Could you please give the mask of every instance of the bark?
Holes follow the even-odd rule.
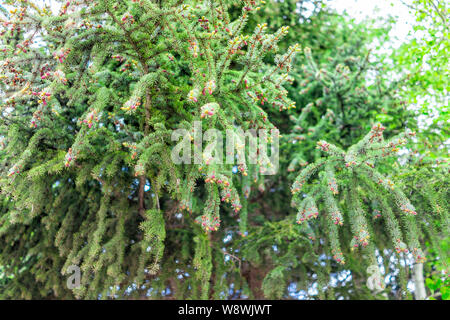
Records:
[[[249,297],[258,300],[262,300],[266,299],[262,289],[262,285],[264,278],[268,271],[266,268],[257,268],[252,266],[248,263],[244,263],[242,270],[242,275],[246,280],[251,292],[253,297]]]
[[[423,263],[413,264],[413,279],[415,287],[414,293],[416,301],[417,300],[424,300],[426,297],[426,293],[423,275]]]

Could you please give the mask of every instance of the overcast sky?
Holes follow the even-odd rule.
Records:
[[[350,16],[355,18],[357,21],[361,21],[367,17],[386,17],[390,15],[396,17],[396,21],[390,34],[394,45],[397,45],[404,41],[408,34],[412,29],[411,25],[415,19],[413,14],[409,12],[408,8],[398,0],[330,0],[328,4],[339,12],[343,12],[346,11]],[[410,3],[412,0],[405,0],[406,3]],[[399,40],[395,40],[396,37]]]
[[[355,18],[357,21],[361,21],[368,16],[371,17],[387,17],[389,14],[397,17],[396,22],[390,34],[392,38],[398,38],[399,42],[392,39],[395,44],[400,44],[405,38],[411,30],[411,23],[414,22],[414,16],[411,14],[406,6],[402,4],[400,0],[328,0],[328,4],[339,12],[343,12],[346,11],[350,16]],[[55,2],[51,0],[37,0],[43,3],[50,4],[53,10],[60,6],[55,4]],[[403,0],[407,3],[411,3],[413,0]]]

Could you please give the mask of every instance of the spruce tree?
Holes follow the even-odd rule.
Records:
[[[418,263],[423,263],[426,255],[423,244],[428,241],[443,261],[447,259],[439,244],[448,233],[448,165],[443,161],[402,168],[394,161],[401,146],[414,139],[415,120],[396,94],[399,84],[385,78],[379,61],[373,60],[367,47],[372,36],[363,31],[364,26],[353,25],[323,8],[318,1],[312,16],[297,23],[303,11],[295,12],[296,1],[55,1],[59,5],[46,8],[36,1],[5,0],[1,7],[0,297],[36,299],[36,298],[171,298],[177,299],[286,298],[293,283],[298,290],[317,287],[317,298],[377,298],[386,292],[377,260],[382,256],[387,272],[392,268],[407,272],[402,262],[411,252]],[[210,154],[200,152],[195,124],[200,122],[203,130],[281,129],[280,171],[275,175],[266,175],[271,163],[216,164]],[[189,151],[202,158],[190,163],[174,164],[171,153],[179,141],[172,141],[174,129],[184,133],[179,137],[189,142]],[[72,290],[66,284],[67,274],[72,265],[81,267],[81,286]],[[391,286],[400,296],[406,293],[407,274],[401,274]],[[341,286],[331,285],[334,276],[348,270],[352,272],[352,281],[341,281]],[[367,75],[375,69],[380,73],[373,84]],[[431,182],[424,188],[414,170]],[[325,40],[323,35],[335,29],[336,38]],[[393,256],[396,260],[392,267],[386,258]],[[360,27],[351,37],[349,28]],[[237,156],[249,160],[245,151]]]

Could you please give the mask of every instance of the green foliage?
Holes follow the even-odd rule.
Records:
[[[390,156],[397,151],[399,146],[406,143],[405,137],[412,134],[402,134],[387,141],[383,139],[384,127],[379,124],[373,127],[370,133],[346,152],[339,148],[324,141],[318,141],[318,148],[330,155],[325,159],[321,159],[302,170],[292,186],[293,202],[298,209],[297,220],[299,224],[318,217],[319,211],[316,204],[319,200],[323,200],[327,213],[327,218],[335,225],[342,226],[345,220],[350,222],[350,227],[353,238],[350,244],[352,250],[359,247],[373,249],[369,241],[371,237],[367,220],[367,215],[363,210],[361,199],[366,198],[368,209],[372,211],[369,217],[373,220],[380,216],[384,216],[387,228],[397,253],[408,251],[401,234],[398,221],[388,203],[395,203],[398,211],[402,212],[409,241],[407,245],[418,263],[424,262],[425,257],[419,245],[415,224],[411,217],[417,214],[413,206],[403,193],[391,180],[380,173],[375,168],[382,158]],[[337,237],[336,227],[330,225],[329,236],[331,243],[331,254],[338,263],[344,264],[345,262]],[[340,193],[339,189],[342,189],[343,198],[349,217],[345,219],[334,196]],[[303,187],[316,174],[321,181],[311,187],[307,194],[302,193]],[[372,259],[372,263],[376,263],[376,259]],[[323,167],[325,171],[320,171]]]
[[[2,3],[0,38],[0,298],[50,299],[149,298],[202,299],[285,298],[305,292],[305,297],[327,299],[407,298],[408,250],[422,264],[426,255],[440,257],[442,272],[448,268],[444,242],[448,236],[448,163],[414,144],[428,137],[426,131],[414,137],[411,130],[419,129],[414,116],[398,93],[411,83],[390,78],[384,57],[374,56],[368,48],[373,40],[385,41],[386,28],[374,29],[368,24],[357,24],[330,11],[321,1],[209,1],[145,0],[74,2],[56,1],[58,9],[45,7],[37,1],[6,0]],[[253,129],[280,129],[280,171],[275,175],[265,175],[270,163],[249,164],[246,147],[237,151],[238,164],[219,164],[198,145],[196,122],[205,130],[212,129],[238,131]],[[177,142],[171,138],[175,129],[188,144],[187,151],[201,158],[199,162],[175,164],[171,156]],[[71,290],[66,287],[67,271],[72,264],[81,267],[81,287]],[[447,296],[443,278],[432,273],[427,281],[429,289]],[[391,281],[384,286],[379,279],[389,273]],[[401,159],[399,150],[416,147]],[[303,7],[309,4],[314,6],[309,15]]]
[[[445,256],[442,258],[441,250],[448,253],[448,238],[439,242],[439,250],[430,250],[431,255],[435,260],[430,261],[429,265],[431,270],[426,279],[425,283],[431,294],[427,299],[434,300],[438,298],[444,300],[450,300],[450,281],[448,277],[445,272],[448,270],[449,258]]]
[[[412,26],[412,31],[407,39],[398,49],[394,50],[392,56],[394,63],[393,73],[405,79],[405,83],[400,92],[402,96],[415,106],[416,113],[423,123],[421,129],[424,133],[416,147],[422,152],[427,152],[430,157],[436,158],[447,155],[446,149],[438,148],[444,143],[448,148],[449,129],[448,125],[449,113],[449,101],[448,97],[450,88],[449,77],[449,66],[448,57],[450,53],[450,25],[448,19],[450,8],[448,2],[432,0],[415,0],[409,3],[404,3],[408,8],[410,14],[415,16],[415,21]]]

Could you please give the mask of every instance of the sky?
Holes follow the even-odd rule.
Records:
[[[359,21],[364,20],[367,16],[372,17],[387,17],[389,14],[397,16],[396,22],[390,34],[391,38],[398,38],[398,41],[392,40],[395,44],[400,44],[407,36],[411,28],[411,23],[414,22],[414,16],[409,11],[407,7],[403,4],[401,0],[328,0],[328,5],[340,12],[346,11],[349,15]],[[57,10],[60,5],[51,0],[39,0],[41,3],[50,4],[53,10]],[[411,3],[413,0],[403,0],[407,3]]]
[[[395,46],[400,44],[407,38],[408,34],[412,29],[412,24],[415,20],[413,13],[410,13],[409,9],[399,0],[329,0],[328,5],[341,13],[345,11],[357,21],[361,21],[368,17],[372,18],[377,17],[386,17],[389,15],[396,17],[396,21],[390,33],[392,44]],[[406,3],[410,3],[412,0],[405,0]]]

